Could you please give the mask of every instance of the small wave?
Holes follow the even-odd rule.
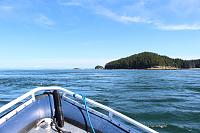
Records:
[[[191,88],[192,91],[196,92],[200,92],[200,87],[196,88]]]
[[[153,128],[165,128],[169,125],[165,124],[159,124],[157,125],[147,125],[148,127]]]
[[[6,100],[0,99],[0,103],[2,104],[6,104],[10,102],[10,100]]]

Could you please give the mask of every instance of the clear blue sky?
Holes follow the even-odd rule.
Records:
[[[92,68],[98,64],[103,65],[109,61],[141,52],[146,51],[155,52],[164,55],[186,59],[200,58],[200,0],[141,0],[0,0],[0,68],[7,68],[11,69],[20,68],[71,68],[75,67],[86,68]]]

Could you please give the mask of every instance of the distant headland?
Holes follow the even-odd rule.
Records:
[[[160,70],[172,70],[181,69],[196,68],[200,68],[200,59],[194,60],[185,60],[177,58],[175,59],[171,58],[167,56],[156,54],[158,53],[147,52],[144,52],[137,54],[124,58],[123,58],[113,61],[110,62],[105,65],[105,69],[141,69]]]

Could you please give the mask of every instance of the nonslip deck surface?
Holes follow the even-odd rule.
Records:
[[[41,125],[39,127],[35,127],[31,129],[28,133],[58,133],[56,131],[50,128],[51,129],[47,129],[45,124]],[[75,133],[88,133],[86,131],[75,126],[69,123],[65,122],[63,129],[68,132]]]

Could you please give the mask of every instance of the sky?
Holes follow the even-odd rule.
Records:
[[[110,61],[145,51],[155,52],[162,55],[166,55],[173,58],[192,59],[200,59],[200,0],[0,0],[0,69],[43,69],[47,68],[52,69],[85,68],[93,68],[97,65],[104,65]]]

